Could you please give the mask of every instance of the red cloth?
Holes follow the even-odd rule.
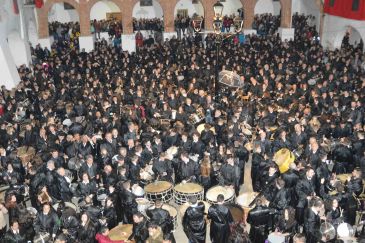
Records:
[[[359,6],[358,10],[354,11],[352,10],[352,6],[353,0],[335,0],[333,6],[330,5],[331,0],[325,0],[324,5],[324,12],[331,15],[357,20],[365,20],[365,0],[359,0]]]
[[[143,45],[143,35],[141,33],[137,33],[135,38],[136,40],[136,44],[138,47],[142,47]]]
[[[13,8],[14,14],[19,14],[19,10],[17,0],[13,0]]]
[[[42,8],[43,4],[43,0],[35,0],[35,6],[38,8]]]
[[[126,243],[122,240],[112,240],[107,236],[105,236],[101,234],[97,233],[95,238],[98,242],[99,243]]]

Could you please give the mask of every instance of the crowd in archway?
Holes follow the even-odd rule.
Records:
[[[163,19],[159,18],[133,18],[133,31],[139,31],[144,30],[154,32],[152,31],[162,32],[164,29],[164,24]]]
[[[270,13],[265,13],[267,14],[263,14],[255,15],[254,20],[252,26],[253,29],[257,30],[257,34],[260,35],[273,35],[277,31],[280,26],[280,22],[281,16],[279,15],[274,15]]]
[[[9,91],[2,86],[0,100],[0,143],[1,183],[6,186],[5,203],[0,205],[0,217],[9,214],[9,229],[6,233],[5,224],[0,224],[5,241],[16,242],[46,237],[56,238],[58,242],[111,242],[109,232],[121,222],[134,225],[130,238],[138,242],[174,242],[172,216],[163,208],[162,197],[154,200],[155,208],[144,210],[138,207],[137,199],[149,183],[163,182],[168,185],[195,183],[208,191],[215,186],[220,185],[223,190],[210,201],[215,204],[209,208],[194,195],[189,196],[190,205],[182,216],[183,230],[191,242],[205,242],[207,228],[213,242],[251,242],[264,242],[273,231],[296,242],[325,242],[331,237],[320,233],[321,222],[325,221],[335,227],[344,222],[357,226],[356,212],[364,209],[357,202],[363,195],[363,176],[365,172],[365,158],[364,105],[365,101],[364,54],[354,47],[332,51],[325,50],[312,38],[297,38],[293,41],[282,42],[277,35],[248,36],[244,43],[225,42],[221,49],[221,57],[216,64],[214,38],[208,38],[204,46],[202,38],[192,41],[185,37],[138,49],[138,53],[129,53],[104,41],[96,42],[94,52],[87,53],[55,45],[52,55],[38,46],[33,50],[34,64],[30,67],[20,67],[19,72],[22,80],[16,89]],[[249,234],[244,230],[242,208],[224,203],[246,191],[240,191],[242,183],[250,183],[259,196],[251,198],[255,205],[248,214]],[[243,85],[240,89],[219,85],[218,96],[214,95],[215,64],[222,70],[233,70]],[[287,151],[294,152],[284,159],[297,158],[289,163],[275,163],[275,154]],[[251,156],[251,181],[244,177],[245,165]],[[365,231],[360,227],[357,237],[364,237]],[[306,28],[306,24],[297,24]],[[210,221],[209,227],[205,215]]]

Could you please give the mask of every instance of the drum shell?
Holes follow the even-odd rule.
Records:
[[[193,183],[188,183],[182,184],[183,183],[176,185],[174,188],[174,193],[175,203],[179,205],[181,205],[189,201],[189,199],[193,196],[195,196],[196,197],[198,201],[204,199],[204,188],[201,186],[197,184]],[[179,191],[179,187],[185,187],[184,189],[186,188],[186,190],[180,190]],[[188,190],[190,185],[191,188],[192,187],[194,187],[195,190]]]
[[[234,203],[235,197],[235,193],[234,189],[222,187],[223,186],[214,186],[207,191],[206,197],[206,201],[211,204],[217,204],[217,199],[216,199],[219,194],[223,194],[225,199],[224,200],[225,203]]]
[[[153,201],[160,200],[164,203],[168,203],[173,197],[173,187],[171,183],[170,182],[162,181],[157,181],[147,185],[144,189],[145,191],[145,196],[149,201]]]

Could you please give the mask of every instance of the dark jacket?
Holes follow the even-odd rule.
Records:
[[[183,217],[183,221],[182,223],[184,230],[185,233],[190,241],[196,243],[203,243],[205,242],[206,234],[206,222],[204,218],[204,211],[205,207],[203,203],[201,202],[200,201],[196,207],[188,207]]]
[[[147,222],[148,221],[144,220],[143,221],[137,224],[135,222],[133,225],[133,229],[132,234],[129,238],[129,240],[134,239],[135,243],[145,243],[145,242],[149,236],[149,233],[147,227]]]
[[[36,232],[36,233],[43,232],[47,232],[51,234],[57,234],[57,232],[60,226],[60,221],[56,213],[55,213],[51,211],[46,215],[42,212],[39,213],[34,223],[34,228]]]
[[[211,218],[210,233],[211,241],[214,243],[218,243],[223,242],[229,238],[230,232],[230,225],[233,221],[233,219],[230,211],[226,206],[217,204],[219,205],[214,205],[209,208],[208,213],[208,218]]]
[[[315,214],[311,208],[307,208],[305,212],[304,219],[304,231],[306,235],[308,243],[317,243],[320,239],[320,231],[319,233],[320,225],[320,218],[318,214]]]
[[[25,243],[26,241],[25,237],[19,233],[20,234],[14,234],[14,232],[10,229],[4,236],[4,237],[1,242],[6,243]]]
[[[91,243],[95,242],[95,239],[96,229],[93,223],[91,221],[84,226],[80,225],[79,229],[78,227],[78,231],[77,238],[79,243]]]
[[[269,231],[269,224],[271,221],[271,214],[270,216],[271,211],[269,207],[263,206],[257,206],[251,210],[248,214],[247,221],[251,226],[249,234],[249,236],[252,242],[264,242],[267,238]]]

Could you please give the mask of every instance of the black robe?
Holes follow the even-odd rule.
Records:
[[[210,235],[212,243],[218,243],[223,242],[229,238],[230,234],[230,225],[233,221],[233,218],[230,211],[226,206],[222,205],[214,205],[209,208],[208,212],[208,216],[211,220],[210,229]]]
[[[206,222],[204,216],[204,211],[205,207],[203,203],[201,202],[200,201],[196,207],[188,207],[183,217],[183,221],[182,223],[184,231],[186,235],[190,242],[197,243],[205,243],[206,233]]]

